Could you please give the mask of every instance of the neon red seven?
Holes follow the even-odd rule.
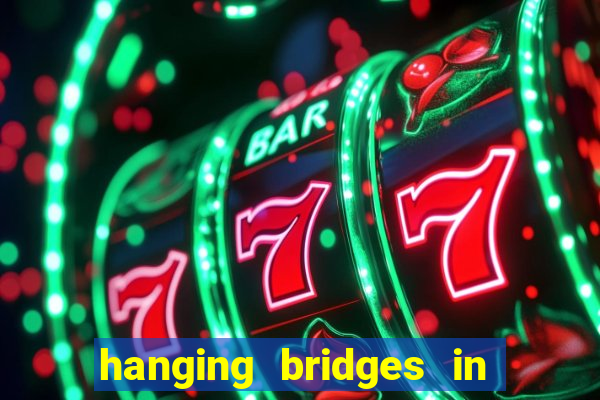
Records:
[[[165,356],[177,354],[180,350],[174,323],[174,305],[178,287],[183,273],[188,262],[188,256],[184,253],[174,250],[170,250],[165,261],[160,266],[139,266],[122,275],[118,275],[110,279],[108,283],[108,295],[110,315],[112,320],[115,324],[121,324],[130,320],[133,310],[137,310],[133,319],[131,338],[165,338],[165,345],[160,347],[148,348],[143,343],[135,342],[137,353],[143,356]],[[156,346],[156,340],[152,344]]]
[[[396,191],[396,199],[405,249],[421,245],[427,242],[427,234],[431,226],[441,225],[447,228],[443,242],[441,260],[442,274],[452,300],[459,300],[503,287],[508,284],[498,255],[496,241],[496,228],[499,206],[517,158],[517,151],[514,147],[495,146],[490,148],[482,163],[472,169],[449,169],[436,172],[417,184],[413,184]]]
[[[316,218],[331,187],[331,183],[316,181],[311,181],[306,190],[298,196],[290,198],[278,197],[268,199],[256,206],[242,211],[236,215],[235,226],[237,261],[242,262],[255,258],[256,249],[261,245],[271,245],[262,270],[262,279],[264,298],[269,311],[278,310],[317,297],[313,283],[309,259],[311,238]]]

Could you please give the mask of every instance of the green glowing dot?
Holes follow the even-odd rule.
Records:
[[[543,125],[542,121],[535,119],[533,119],[529,121],[528,126],[531,131],[536,133],[542,131],[543,127]]]
[[[66,109],[73,109],[79,104],[81,93],[79,86],[73,82],[69,82],[65,87],[63,94],[63,103]]]
[[[137,395],[137,400],[156,400],[156,398],[155,394],[151,391],[139,391]]]
[[[94,136],[97,130],[98,125],[97,116],[93,111],[89,110],[85,110],[80,113],[77,120],[77,129],[81,136],[86,138],[90,138]]]
[[[578,41],[575,46],[575,50],[577,57],[580,61],[585,62],[589,61],[591,54],[591,50],[587,42],[583,41]]]
[[[548,206],[551,210],[555,210],[561,207],[561,200],[560,196],[556,195],[551,195],[548,199],[548,203],[547,201]]]
[[[541,160],[537,162],[536,167],[537,171],[541,174],[545,174],[549,172],[551,168],[551,165],[549,161],[545,160]]]
[[[323,247],[328,249],[333,248],[336,242],[336,236],[333,230],[326,228],[328,229],[323,229],[320,234],[320,242]]]
[[[168,84],[172,83],[175,78],[176,73],[174,65],[170,61],[166,60],[162,60],[157,63],[155,70],[156,77],[158,81],[162,84]]]
[[[51,181],[55,182],[59,182],[63,180],[65,173],[64,167],[60,164],[55,162],[50,165],[48,169],[48,175]]]
[[[53,271],[55,271],[59,269],[61,265],[61,257],[57,252],[53,251],[52,251],[48,253],[47,254],[45,258],[45,266],[48,270]]]
[[[76,49],[76,57],[79,62],[83,64],[85,64],[89,62],[91,58],[92,54],[92,50],[90,44],[87,42],[80,42]]]
[[[215,181],[215,176],[213,174],[209,173],[208,173],[204,175],[204,181],[209,185],[214,183]]]
[[[529,89],[524,92],[524,95],[527,100],[531,100],[532,101],[537,99],[538,95],[536,91],[534,90]]]
[[[28,310],[23,316],[22,322],[25,330],[30,334],[34,334],[38,333],[41,329],[43,324],[42,316],[38,311],[34,310]]]
[[[138,246],[144,242],[145,236],[145,232],[143,228],[138,224],[134,224],[127,228],[126,235],[126,239],[129,244],[133,246]]]
[[[13,243],[8,241],[0,244],[0,263],[6,266],[11,266],[16,263],[19,257],[19,252],[17,246]]]
[[[47,211],[47,217],[49,221],[53,223],[57,223],[61,221],[63,217],[63,208],[59,205],[54,203],[49,205]]]
[[[227,18],[234,19],[251,18],[257,15],[257,11],[256,6],[252,5],[230,5],[225,7],[225,14]]]
[[[66,125],[62,124],[59,124],[54,130],[54,138],[55,144],[59,146],[63,146],[67,144],[69,142],[70,138],[70,133],[69,129]]]
[[[73,324],[79,325],[80,324],[84,322],[86,318],[86,310],[84,306],[78,303],[74,303],[70,308],[69,313],[69,317]]]
[[[102,20],[104,20],[108,18],[112,15],[113,11],[113,8],[109,1],[104,0],[99,2],[98,2],[95,8],[96,15]]]
[[[68,343],[64,341],[60,341],[55,344],[53,350],[53,355],[56,361],[60,363],[70,360],[72,356],[72,348]]]
[[[571,250],[574,246],[575,240],[574,242],[574,237],[571,235],[564,235],[561,239],[560,244],[561,242],[561,248],[564,250]]]
[[[593,179],[596,186],[600,187],[600,171],[596,170],[594,170],[593,175]]]
[[[82,400],[83,398],[83,393],[80,387],[76,386],[71,386],[65,389],[65,399],[68,400]]]
[[[587,298],[591,297],[592,293],[592,288],[591,284],[587,283],[580,285],[580,293],[583,298]]]
[[[99,225],[96,229],[96,235],[98,239],[104,240],[108,238],[109,236],[109,228],[105,225]]]
[[[225,139],[219,136],[216,136],[213,140],[213,142],[217,148],[222,148],[224,147],[226,143]]]
[[[47,302],[47,307],[48,311],[51,316],[56,316],[62,314],[64,310],[64,306],[65,306],[63,297],[59,294],[56,293],[49,296]]]

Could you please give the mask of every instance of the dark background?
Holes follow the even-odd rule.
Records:
[[[128,155],[142,143],[169,136],[179,136],[210,122],[257,98],[257,88],[263,80],[272,80],[282,91],[284,77],[291,71],[299,71],[309,85],[336,71],[335,54],[338,48],[329,41],[327,30],[330,20],[342,16],[362,37],[363,46],[372,55],[385,50],[400,49],[410,52],[467,24],[492,13],[513,2],[504,0],[432,0],[431,9],[426,18],[418,19],[411,12],[408,0],[402,3],[381,3],[377,0],[289,0],[277,8],[250,20],[232,21],[198,15],[191,0],[175,1],[151,2],[149,21],[140,33],[147,48],[170,49],[182,60],[189,54],[189,62],[182,62],[175,91],[158,100],[149,99],[144,104],[154,112],[154,125],[144,139],[125,137]],[[0,51],[8,57],[11,67],[10,75],[2,80],[6,95],[0,103],[0,131],[7,121],[19,121],[26,129],[26,144],[17,151],[17,165],[9,171],[0,171],[0,243],[13,242],[19,248],[19,259],[11,266],[0,265],[0,398],[54,398],[58,396],[56,372],[45,378],[38,377],[31,363],[35,354],[48,346],[46,320],[40,333],[31,336],[23,329],[22,314],[31,309],[42,311],[42,291],[31,295],[19,294],[16,299],[3,293],[26,268],[40,268],[44,187],[39,178],[40,164],[26,159],[33,154],[38,160],[47,153],[48,145],[38,128],[40,118],[55,113],[55,102],[40,104],[34,93],[34,81],[43,74],[51,77],[60,86],[68,67],[74,44],[84,28],[93,3],[82,0],[1,0],[0,5]],[[109,175],[115,167],[106,168],[112,159],[94,155],[94,149],[109,145],[118,150],[121,143],[109,135],[108,143],[89,139],[80,155],[86,168],[105,168]],[[126,104],[134,100],[98,88],[91,103],[95,107],[118,100]],[[167,97],[193,99],[180,109],[169,110]],[[99,119],[99,130],[110,129],[111,119],[111,114]],[[145,1],[125,2],[130,10],[145,9]],[[80,208],[89,220],[95,219],[94,206]],[[185,72],[185,65],[194,65],[194,80],[190,79],[191,71]],[[104,187],[96,187],[100,194]]]

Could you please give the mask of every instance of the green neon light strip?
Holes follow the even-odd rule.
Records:
[[[339,124],[342,128],[338,137],[338,185],[342,208],[343,219],[347,230],[356,273],[363,295],[379,333],[384,338],[420,336],[414,322],[413,315],[398,279],[385,231],[381,232],[384,226],[378,196],[379,191],[376,176],[376,163],[375,124],[379,116],[379,101],[386,82],[400,62],[406,58],[404,54],[397,52],[387,52],[371,58],[353,75],[347,87]],[[387,320],[383,318],[381,312],[384,307],[394,310],[381,283],[385,280],[392,281],[396,299],[401,308],[403,314],[401,318],[407,324],[401,325],[393,318]],[[459,394],[453,393],[424,392],[414,392],[414,396],[420,399],[462,398]],[[365,222],[366,211],[379,211],[379,218],[377,222],[379,232],[375,232]],[[371,198],[362,195],[362,183],[367,179],[372,185]],[[391,355],[400,356],[400,349],[391,347],[387,349]],[[368,145],[370,150],[366,152],[355,152],[357,148],[363,149]],[[384,263],[387,268],[382,273],[381,268]],[[378,233],[381,240],[374,240]],[[428,350],[423,348],[423,353],[427,354]]]
[[[562,206],[562,199],[566,198],[561,187],[560,158],[552,138],[554,127],[549,112],[550,107],[545,82],[545,62],[543,44],[543,33],[544,11],[547,5],[547,0],[528,0],[523,3],[520,11],[518,23],[518,60],[517,65],[520,88],[519,95],[524,117],[524,127],[527,135],[535,173],[545,206],[558,239],[557,243],[569,269],[580,299],[590,319],[600,335],[600,309],[599,288],[594,288],[593,271],[596,267],[586,250],[586,245],[579,237],[576,226],[567,208]]]
[[[124,36],[123,36],[118,45],[107,70],[107,81],[110,87],[116,90],[121,89],[126,85],[129,80],[136,63],[142,51],[142,41],[137,34],[130,33]]]
[[[213,338],[243,338],[247,336],[237,304],[233,288],[227,251],[227,245],[229,238],[226,233],[225,218],[226,193],[230,172],[236,146],[245,128],[256,116],[275,107],[276,101],[263,101],[247,106],[228,117],[215,128],[215,134],[198,166],[198,182],[194,201],[195,219],[193,225],[193,250],[201,303]],[[245,347],[240,348],[233,347],[226,349],[232,354],[251,356],[250,350]],[[250,399],[257,398],[259,392],[239,392],[242,398]],[[259,393],[267,399],[276,399],[273,393],[267,391]],[[230,346],[237,345],[232,342]]]
[[[250,4],[244,5],[229,5],[225,7],[225,16],[230,19],[246,19],[255,17],[257,14],[257,6]]]
[[[68,335],[66,311],[69,307],[69,300],[66,296],[63,285],[66,266],[63,246],[64,222],[68,217],[64,205],[66,181],[69,173],[67,160],[74,130],[75,116],[79,108],[83,87],[102,36],[113,15],[120,0],[100,0],[95,3],[92,16],[80,40],[74,50],[74,60],[67,74],[67,78],[61,90],[61,97],[58,105],[57,116],[53,129],[50,148],[46,194],[46,210],[52,210],[52,214],[60,217],[46,218],[44,249],[42,264],[44,268],[46,287],[46,296],[45,301],[51,334],[50,340],[53,349],[59,349],[62,357],[56,360],[58,376],[64,388],[64,397],[68,400],[79,400],[83,398],[83,391],[79,383]]]
[[[160,159],[167,149],[166,142],[162,141],[150,145],[137,152],[123,164],[109,184],[103,199],[96,225],[93,247],[92,259],[96,272],[92,284],[93,309],[99,338],[111,338],[110,323],[107,311],[105,272],[105,260],[110,234],[110,222],[113,216],[121,195],[127,186],[138,173],[145,167]],[[136,397],[129,391],[126,381],[120,381],[119,397],[124,400],[132,400]]]

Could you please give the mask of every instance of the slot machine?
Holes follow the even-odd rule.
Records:
[[[593,1],[526,0],[463,28],[411,54],[393,50],[376,54],[354,69],[338,72],[281,101],[272,98],[247,105],[220,120],[173,139],[159,137],[142,147],[127,138],[117,147],[114,140],[99,140],[98,148],[105,160],[122,159],[117,171],[101,167],[69,178],[68,147],[74,139],[71,124],[87,105],[74,79],[67,83],[54,135],[49,172],[45,264],[48,286],[46,298],[54,341],[70,351],[57,365],[68,399],[88,394],[78,353],[86,346],[69,342],[75,329],[65,314],[73,295],[72,265],[85,265],[92,285],[76,289],[91,292],[96,337],[164,338],[163,345],[136,349],[142,355],[177,355],[177,337],[499,337],[507,340],[507,390],[493,394],[498,398],[578,398],[598,392],[600,383],[600,214],[600,132],[599,85],[600,5]],[[240,392],[228,395],[249,400],[261,398],[409,398],[436,399],[489,398],[489,394],[448,392],[360,393],[321,393],[317,384],[307,393]],[[131,393],[123,385],[120,398],[193,398],[199,393]],[[99,7],[92,22],[106,27],[114,11]],[[75,219],[86,229],[72,229],[64,222]],[[239,355],[251,356],[244,347],[228,349]],[[74,63],[73,78],[88,70]],[[98,47],[109,45],[95,37]],[[107,37],[119,35],[108,28]]]

